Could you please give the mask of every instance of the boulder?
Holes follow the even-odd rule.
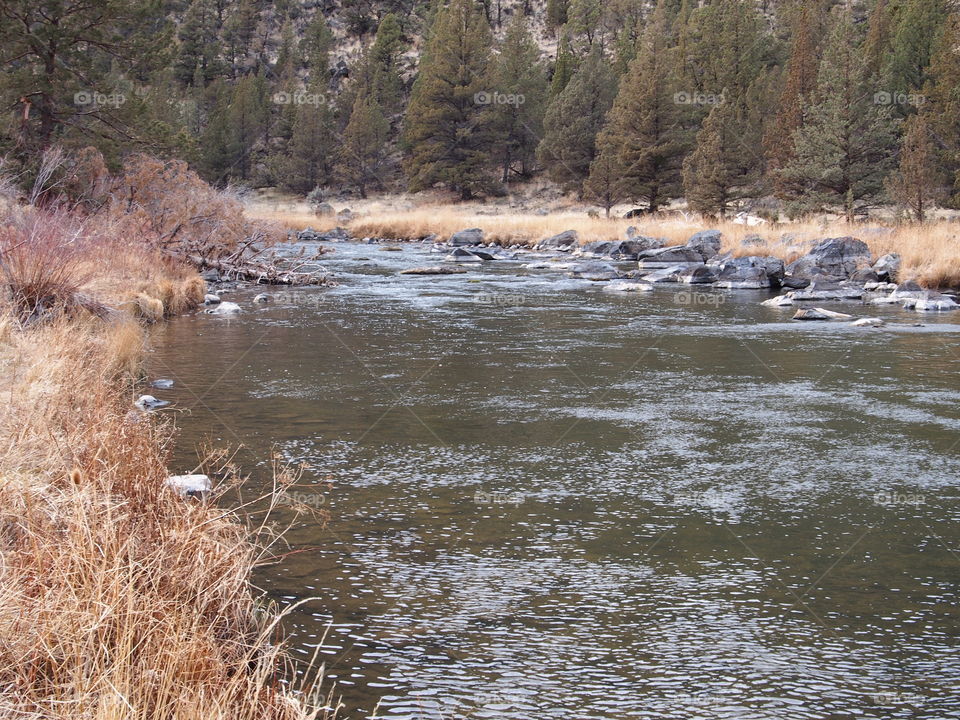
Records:
[[[600,262],[588,262],[584,263],[579,263],[571,267],[568,276],[573,278],[594,281],[606,281],[620,277],[618,271],[612,266],[608,264]]]
[[[479,256],[478,251],[473,251],[465,249],[461,247],[457,247],[448,255],[444,259],[445,261],[462,263],[467,262],[482,262],[484,259]]]
[[[765,270],[761,267],[727,265],[721,272],[714,286],[725,289],[765,289],[771,287],[771,282]]]
[[[399,275],[442,275],[463,274],[468,271],[458,267],[444,266],[426,266],[422,267],[411,268],[400,271]]]
[[[841,279],[848,279],[859,269],[871,266],[872,257],[867,245],[860,240],[850,237],[825,239],[813,247],[808,254],[791,263],[787,268],[788,274],[798,277],[805,277],[812,280],[816,275],[829,276]]]
[[[682,246],[671,246],[666,248],[645,250],[639,253],[639,269],[652,269],[665,268],[680,264],[688,265],[695,264],[703,264],[703,255],[693,248]]]
[[[326,216],[331,216],[335,214],[335,210],[331,204],[326,202],[322,202],[314,206],[313,209],[314,214],[319,217]]]
[[[681,265],[674,265],[659,269],[643,276],[643,281],[647,283],[674,283],[679,282],[680,276],[689,266],[686,264]]]
[[[795,304],[791,294],[785,294],[767,300],[760,304],[764,306],[771,307],[783,307],[792,306]]]
[[[960,309],[960,306],[952,298],[942,294],[933,292],[926,292],[916,299],[912,308],[918,312],[933,311],[951,311]]]
[[[603,289],[610,292],[638,293],[645,292],[652,292],[654,288],[651,284],[644,282],[617,282],[606,285]]]
[[[863,298],[864,292],[862,287],[854,283],[837,283],[820,280],[815,280],[805,289],[797,290],[792,293],[794,300],[800,302],[839,300],[858,300]]]
[[[855,271],[850,278],[851,282],[863,285],[870,283],[875,283],[879,281],[879,275],[871,268],[862,268]]]
[[[179,475],[169,476],[165,481],[166,486],[171,490],[175,492],[183,498],[198,498],[203,499],[212,490],[212,486],[209,476],[202,474],[190,474],[186,475]]]
[[[233,315],[242,312],[242,308],[238,304],[231,302],[222,302],[204,311],[205,313],[215,315]]]
[[[354,214],[349,208],[345,208],[336,213],[337,222],[348,223],[354,219]]]
[[[578,244],[578,233],[574,230],[568,230],[547,238],[541,241],[537,244],[536,249],[541,250],[553,249],[560,250],[568,249]]]
[[[884,325],[885,321],[881,318],[861,318],[852,322],[851,325],[855,327],[878,327]]]
[[[218,295],[209,293],[204,295],[204,305],[215,305],[221,303],[221,299]]]
[[[614,248],[619,244],[612,241],[593,241],[582,246],[579,250],[578,254],[583,255],[600,257],[612,255]]]
[[[253,302],[259,304],[266,304],[270,302],[270,296],[264,293],[260,293],[254,297]]]
[[[138,408],[142,410],[154,410],[171,404],[167,401],[160,400],[153,396],[148,394],[145,394],[140,396],[134,404]]]
[[[662,249],[662,240],[640,236],[635,236],[631,239],[623,241],[599,241],[588,243],[580,249],[579,254],[586,256],[603,257],[609,257],[620,260],[637,260],[645,251]]]
[[[890,282],[896,282],[899,273],[902,265],[902,261],[899,254],[887,254],[878,259],[874,264],[872,269],[877,275],[879,280]]]
[[[644,216],[650,214],[649,210],[641,208],[637,208],[627,211],[622,217],[626,219],[631,219]]]
[[[854,319],[852,315],[832,311],[820,308],[799,309],[792,319],[806,321],[827,321],[850,320]]]
[[[781,282],[781,286],[790,289],[802,289],[807,287],[811,284],[811,280],[807,278],[797,277],[789,275],[785,275]]]
[[[714,230],[697,232],[687,242],[686,247],[693,249],[699,254],[704,262],[709,260],[719,254],[722,244],[722,233]]]
[[[712,284],[718,280],[718,268],[705,265],[702,265],[696,267],[688,268],[679,276],[680,282],[687,284]]]
[[[482,229],[478,228],[472,228],[459,231],[453,234],[448,243],[456,247],[480,245],[483,241],[484,233]]]

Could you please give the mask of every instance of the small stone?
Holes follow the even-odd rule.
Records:
[[[215,305],[220,303],[221,299],[218,295],[214,294],[206,294],[204,297],[204,305]]]
[[[266,294],[262,293],[254,297],[253,302],[260,304],[267,304],[270,300],[270,296]]]
[[[186,475],[177,475],[168,477],[165,482],[168,488],[169,488],[185,499],[194,497],[202,499],[211,491],[212,485],[209,476],[202,474],[188,474]]]
[[[140,409],[148,411],[160,408],[170,404],[168,401],[160,400],[151,395],[146,394],[140,396],[134,404]]]

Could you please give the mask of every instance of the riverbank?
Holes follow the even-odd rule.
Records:
[[[105,211],[86,214],[21,206],[7,199],[0,218],[0,386],[4,407],[0,420],[0,632],[0,714],[20,717],[91,718],[267,718],[301,720],[326,716],[323,699],[294,695],[280,679],[289,667],[283,644],[276,641],[280,616],[276,609],[253,596],[250,572],[267,552],[240,512],[195,499],[185,500],[167,485],[169,474],[192,469],[167,467],[176,432],[172,420],[137,408],[133,402],[144,389],[142,363],[150,343],[145,324],[187,311],[201,304],[207,286],[194,270],[176,262],[149,242],[150,205],[124,216]]]
[[[464,228],[481,228],[486,242],[533,247],[546,238],[569,230],[576,231],[579,245],[602,241],[628,240],[628,229],[634,227],[636,234],[664,239],[665,245],[682,245],[699,230],[719,230],[723,236],[722,250],[738,257],[762,255],[792,262],[805,253],[803,248],[825,238],[853,236],[865,242],[876,258],[893,252],[902,258],[903,276],[929,288],[960,288],[960,223],[950,215],[922,225],[885,220],[852,225],[837,219],[784,223],[765,223],[753,226],[732,221],[713,221],[672,212],[661,217],[591,217],[583,207],[560,204],[546,205],[538,210],[511,207],[507,204],[416,204],[407,197],[332,204],[333,214],[317,216],[303,202],[258,200],[247,204],[247,216],[279,222],[296,231],[308,226],[323,231],[342,225],[354,238],[379,238],[395,240],[414,240],[432,236],[442,243]]]

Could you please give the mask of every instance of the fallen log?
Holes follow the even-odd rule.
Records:
[[[274,263],[256,262],[248,260],[207,258],[199,255],[190,255],[189,260],[201,270],[211,269],[215,270],[228,280],[238,280],[271,285],[324,285],[328,286],[337,284],[326,271],[301,271],[296,268],[292,269],[284,268]],[[302,267],[304,262],[297,266]]]

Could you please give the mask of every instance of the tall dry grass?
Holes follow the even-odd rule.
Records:
[[[279,636],[280,612],[252,596],[250,578],[255,565],[265,559],[277,537],[253,534],[246,517],[212,502],[185,501],[165,486],[174,431],[171,423],[133,408],[146,342],[144,323],[184,311],[203,300],[204,282],[137,230],[139,219],[106,210],[88,215],[10,205],[0,215],[0,543],[0,717],[111,720],[311,719],[331,716],[332,697],[319,695],[316,684],[294,690],[282,680],[294,677]],[[281,471],[278,492],[294,479]]]

